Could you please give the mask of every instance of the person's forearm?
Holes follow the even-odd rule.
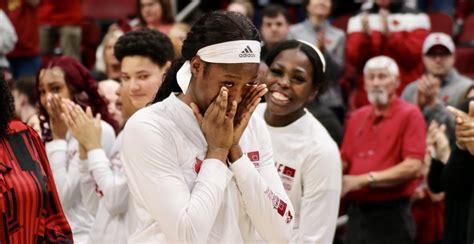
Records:
[[[422,164],[421,160],[415,159],[405,159],[404,161],[392,167],[382,171],[371,172],[372,176],[369,176],[367,173],[368,185],[371,181],[370,178],[373,177],[373,183],[371,183],[372,187],[382,187],[380,188],[397,186],[398,185],[416,177],[420,169]]]

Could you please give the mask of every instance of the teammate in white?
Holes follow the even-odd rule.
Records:
[[[281,43],[271,50],[266,59],[269,70],[264,80],[269,90],[265,97],[267,102],[258,106],[256,113],[264,118],[270,133],[277,169],[295,210],[295,223],[291,243],[332,243],[336,227],[342,179],[341,165],[338,147],[326,130],[316,118],[304,108],[306,104],[312,101],[318,93],[323,92],[328,83],[324,80],[325,64],[324,58],[316,48],[309,44],[294,40],[289,40]]]
[[[92,184],[82,181],[81,190],[85,206],[96,217],[90,232],[88,243],[110,243],[117,244],[126,243],[129,231],[134,225],[134,211],[133,206],[129,205],[129,191],[120,155],[123,132],[120,133],[114,143],[110,154],[106,154],[99,144],[101,127],[94,120],[90,114],[88,116],[76,105],[75,108],[68,111],[64,114],[67,123],[73,134],[87,150],[87,162],[84,162],[85,168],[82,172],[82,179],[91,178]],[[115,54],[121,65],[121,80],[120,97],[122,101],[122,113],[124,122],[138,109],[142,108],[152,101],[162,83],[163,75],[170,65],[174,57],[174,51],[171,41],[166,35],[155,30],[144,29],[129,32],[119,38],[115,46]],[[129,106],[124,105],[129,98]]]
[[[66,125],[60,116],[64,111],[60,101],[67,99],[84,107],[88,106],[91,112],[100,113],[105,121],[96,120],[101,126],[101,140],[97,141],[98,146],[102,147],[106,154],[110,153],[115,137],[115,132],[111,125],[114,121],[108,112],[106,102],[99,94],[97,90],[97,82],[93,80],[87,69],[76,60],[66,56],[54,58],[39,71],[37,89],[40,96],[40,117],[43,137],[46,141],[45,147],[54,177],[62,207],[71,227],[75,243],[87,243],[88,236],[95,216],[89,212],[82,201],[86,196],[81,193],[80,188],[81,184],[89,184],[93,189],[94,183],[89,175],[83,177],[80,172],[83,167],[87,165],[86,151],[80,145],[79,140]],[[82,135],[87,134],[88,131],[83,131]]]
[[[173,63],[158,93],[154,104],[139,111],[130,118],[124,130],[122,155],[130,190],[138,216],[137,230],[129,238],[129,243],[243,243],[254,242],[256,232],[270,243],[288,243],[293,225],[293,209],[274,166],[270,138],[262,120],[251,115],[266,90],[265,85],[255,85],[259,64],[260,44],[257,30],[245,16],[230,12],[213,12],[200,18],[191,29],[182,47],[183,58]]]

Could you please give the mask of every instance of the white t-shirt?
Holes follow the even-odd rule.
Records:
[[[88,168],[81,172],[83,175],[82,179],[89,179],[86,181],[82,181],[81,190],[86,196],[83,201],[87,208],[96,213],[95,216],[95,221],[90,232],[89,243],[109,243],[118,244],[125,243],[128,236],[128,231],[127,227],[128,219],[128,197],[129,193],[125,175],[123,171],[122,162],[120,156],[120,152],[122,140],[122,133],[120,133],[117,138],[112,148],[109,157],[102,148],[89,151],[87,161]],[[89,180],[94,181],[91,185]],[[94,211],[95,207],[98,210]]]
[[[74,243],[86,243],[89,236],[90,229],[94,220],[94,216],[85,206],[83,200],[83,195],[81,192],[81,181],[88,181],[81,176],[81,168],[85,166],[79,158],[78,143],[76,139],[71,136],[70,132],[68,132],[65,140],[54,140],[46,143],[45,148],[51,167],[63,210],[70,225],[73,235]],[[102,146],[106,152],[110,152],[115,139],[115,133],[112,127],[102,120]],[[89,184],[94,184],[91,180]]]
[[[342,177],[340,156],[337,145],[327,131],[311,113],[307,111],[302,117],[289,125],[282,127],[274,127],[267,125],[271,137],[277,169],[295,210],[295,223],[291,241],[297,243],[332,243],[336,227],[339,207]],[[254,113],[263,119],[266,104],[260,104]]]
[[[268,243],[285,243],[289,241],[293,224],[292,218],[294,214],[293,209],[274,166],[270,139],[263,120],[253,117],[241,139],[240,144],[245,155],[228,167],[217,159],[205,159],[207,144],[205,139],[190,107],[172,94],[162,102],[151,105],[135,113],[125,126],[123,139],[122,156],[131,194],[138,219],[137,230],[129,238],[129,243],[242,243],[255,241],[256,230]]]

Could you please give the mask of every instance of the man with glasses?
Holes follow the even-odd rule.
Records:
[[[425,68],[425,73],[416,81],[409,84],[404,90],[401,97],[405,100],[418,105],[423,108],[427,105],[434,103],[442,102],[448,105],[457,106],[468,88],[472,84],[472,80],[462,75],[454,68],[455,58],[455,46],[451,37],[443,33],[431,33],[425,40],[422,49],[423,57],[422,57]]]

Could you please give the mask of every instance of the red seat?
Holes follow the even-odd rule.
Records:
[[[332,23],[333,26],[340,29],[345,32],[347,31],[347,27],[349,19],[353,16],[351,15],[341,15],[333,20]]]
[[[470,45],[469,44],[474,46],[474,14],[471,14],[471,15],[467,17],[465,21],[462,29],[458,39],[459,44],[463,44],[462,45],[466,44]]]
[[[461,74],[465,75],[471,78],[474,78],[474,70],[472,65],[474,61],[474,46],[462,46],[456,48],[456,61],[455,65],[458,70]]]
[[[101,1],[93,0],[82,0],[82,9],[84,14],[86,18],[90,18],[100,20],[113,20],[124,19],[132,15],[136,15],[136,0],[99,0]]]
[[[444,13],[440,12],[430,12],[432,13],[428,13],[429,19],[430,17],[431,27],[431,32],[442,32],[446,34],[451,36],[453,33],[453,29],[454,23],[451,17],[448,15]]]

